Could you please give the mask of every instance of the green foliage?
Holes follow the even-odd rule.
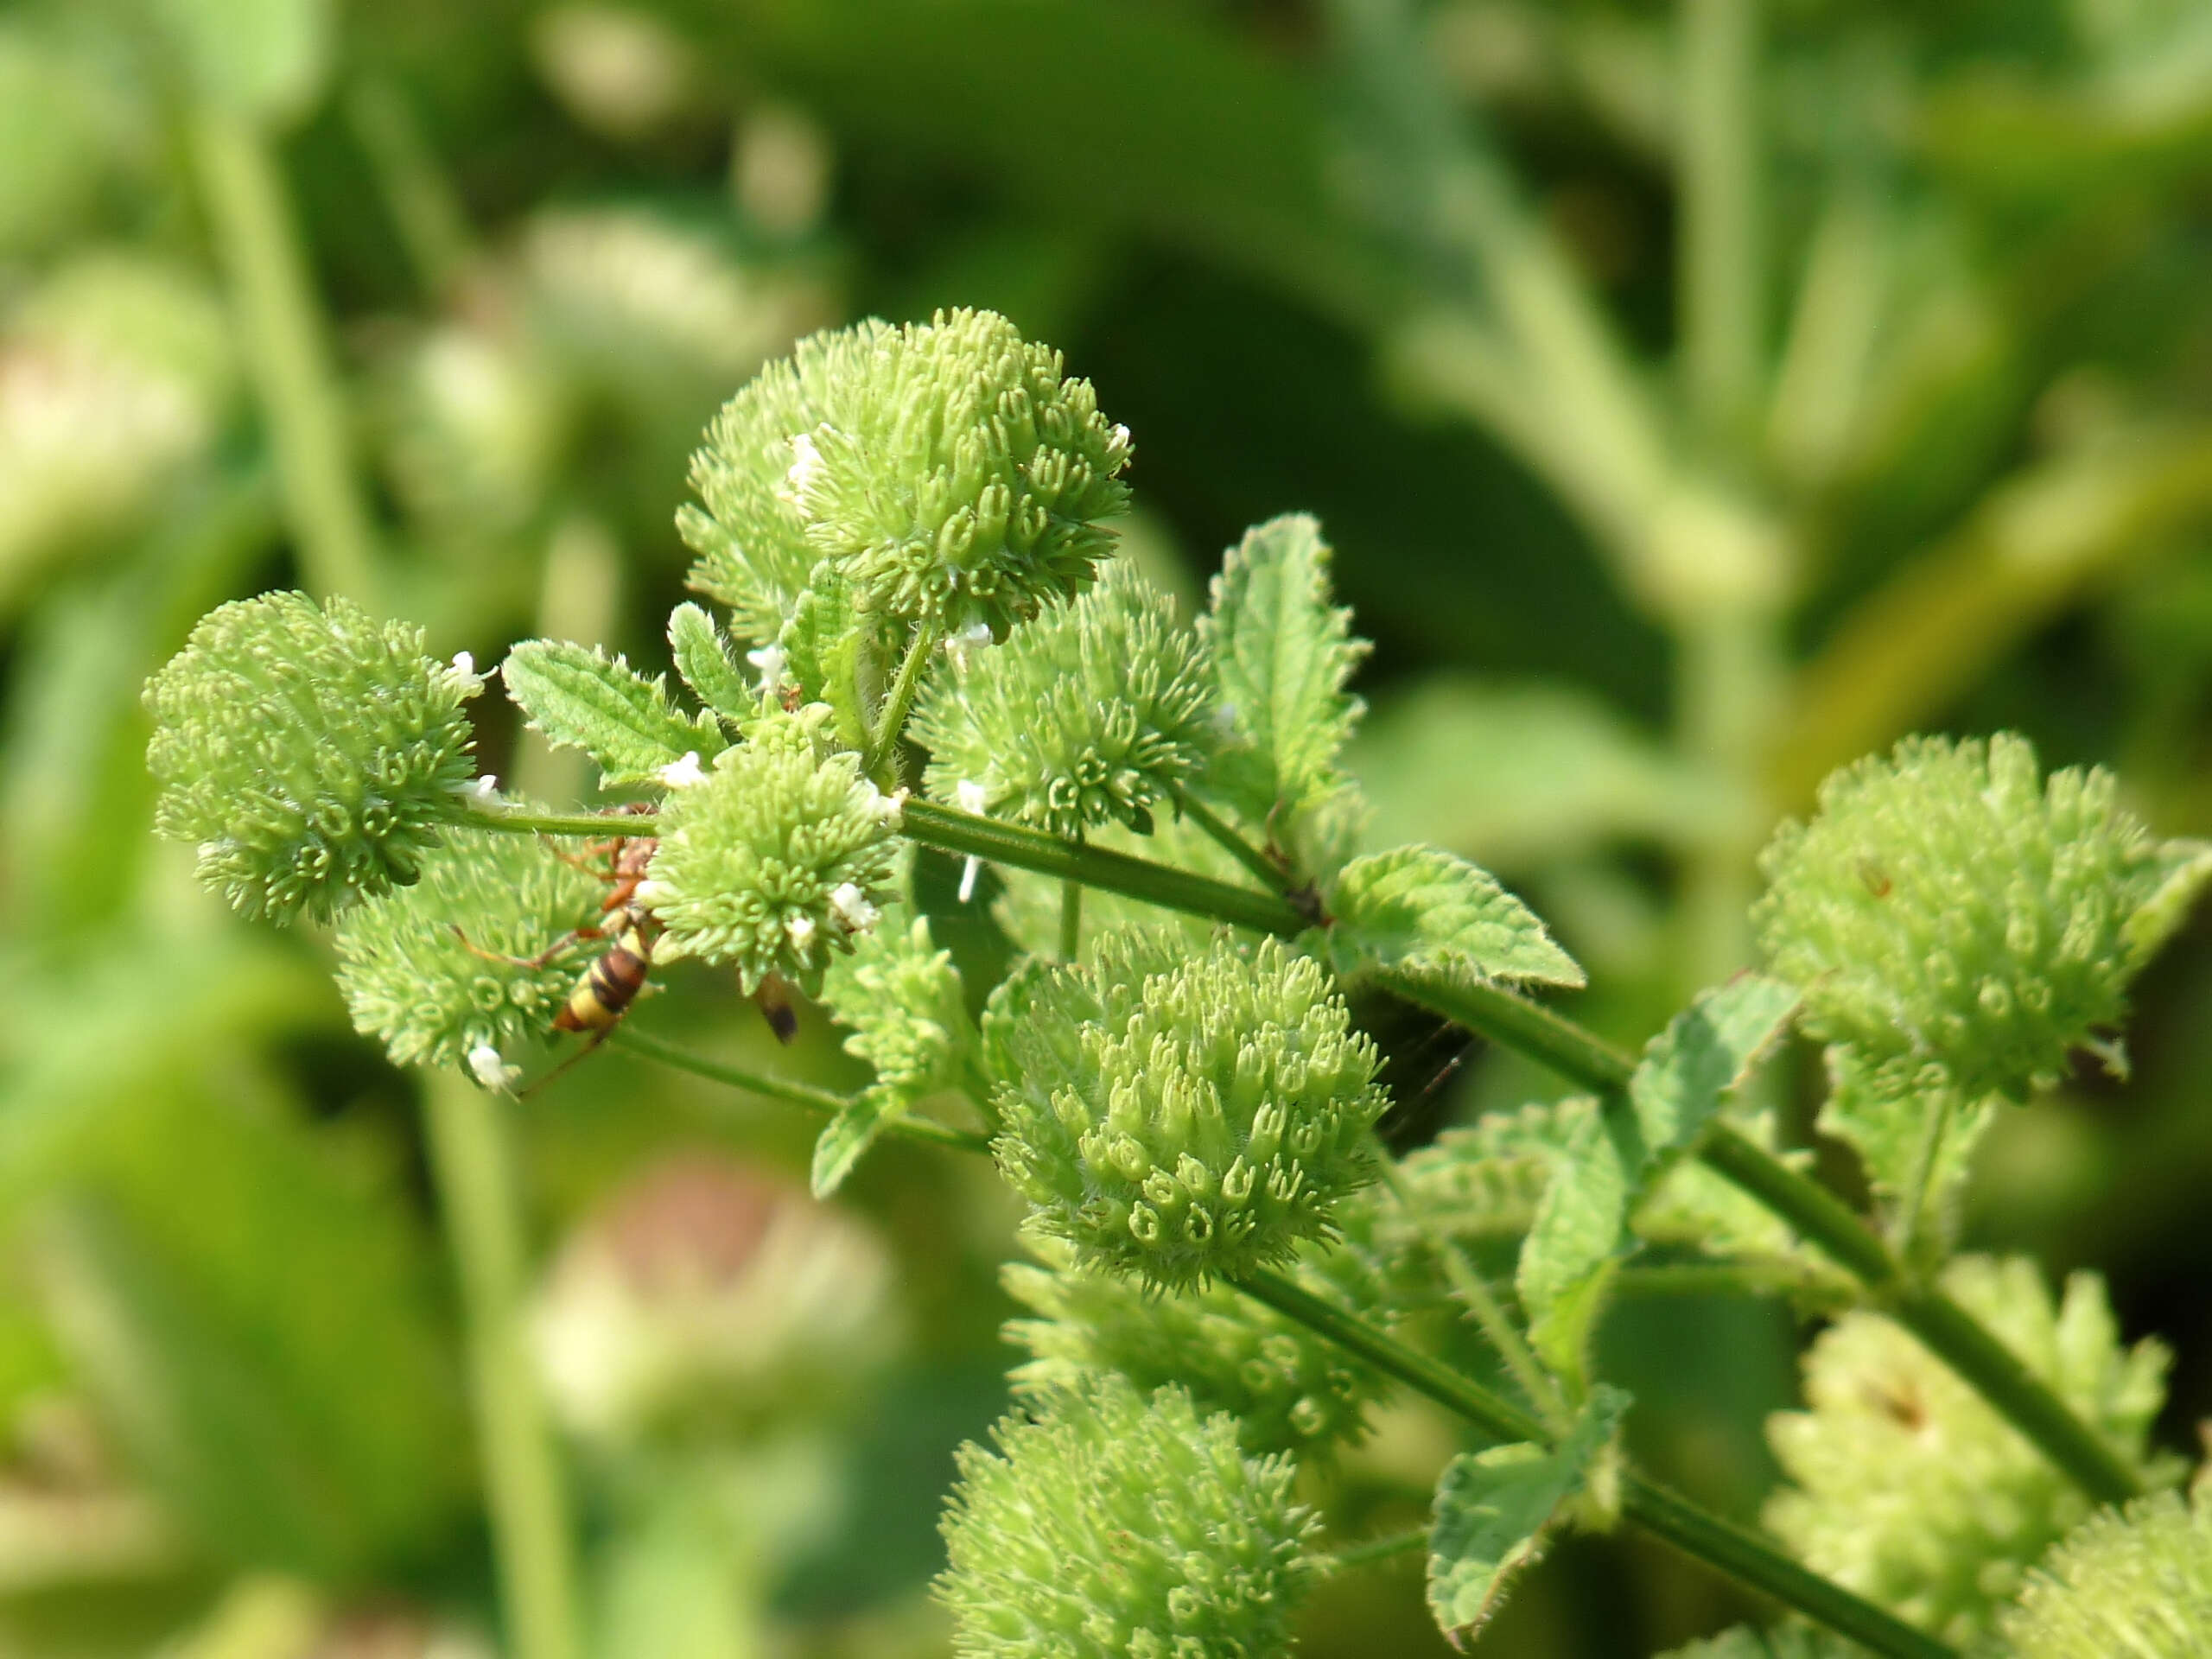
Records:
[[[936,1586],[953,1620],[955,1652],[981,1659],[1051,1652],[1080,1659],[1166,1659],[1179,1654],[1259,1655],[1283,1652],[1290,1643],[1288,1618],[1304,1586],[1300,1549],[1314,1525],[1310,1512],[1291,1501],[1294,1467],[1286,1458],[1247,1459],[1240,1450],[1235,1421],[1224,1413],[1202,1419],[1185,1390],[1171,1384],[1147,1396],[1119,1375],[1104,1373],[1039,1393],[1027,1411],[1004,1418],[994,1432],[998,1454],[970,1444],[958,1454],[959,1478],[943,1524],[950,1565]]]
[[[1374,1177],[1367,1133],[1387,1103],[1373,1080],[1377,1057],[1318,966],[1270,938],[1249,950],[1222,937],[1194,957],[1166,935],[1135,933],[1101,944],[1092,965],[1062,967],[1044,982],[1004,1043],[1014,1072],[995,1077],[1002,1130],[994,1146],[1003,1173],[1031,1205],[1039,1229],[1073,1245],[1079,1265],[1134,1275],[1157,1288],[1179,1290],[1288,1260],[1299,1242],[1332,1236],[1334,1205]]]
[[[1351,975],[1368,967],[1402,969],[1452,979],[1496,980],[1578,987],[1584,983],[1583,971],[1552,939],[1536,916],[1486,873],[1439,849],[1408,846],[1355,860],[1344,868],[1328,896],[1332,919],[1325,946],[1338,972]]]
[[[1600,1385],[1570,1430],[1553,1449],[1517,1442],[1459,1456],[1446,1467],[1436,1487],[1427,1573],[1427,1598],[1436,1624],[1456,1645],[1476,1635],[1500,1607],[1514,1580],[1538,1560],[1571,1504],[1608,1484],[1604,1459],[1630,1401],[1623,1392]]]
[[[2185,1659],[2212,1644],[2212,1512],[2199,1490],[2186,1501],[2171,1491],[2152,1494],[2118,1511],[2101,1510],[2065,1537],[2030,1574],[2015,1607],[2005,1610],[1999,1623],[2007,1651],[2020,1659],[2099,1659],[2119,1652],[2149,1659]]]
[[[1805,989],[1804,1027],[1877,1075],[1874,1086],[1897,1092],[1939,1081],[1968,1104],[1997,1091],[2016,1096],[2056,1079],[2069,1051],[2120,1020],[2134,961],[2125,940],[2132,917],[2156,892],[2164,871],[2143,824],[2118,804],[2116,781],[2106,772],[2060,771],[2044,782],[2026,741],[2003,734],[1986,742],[1910,739],[1886,759],[1860,761],[1823,785],[1821,811],[1809,823],[1785,825],[1762,860],[1771,887],[1755,912],[1763,948],[1777,975]]]
[[[693,582],[736,611],[741,632],[764,640],[775,639],[818,559],[836,560],[863,611],[952,633],[979,623],[1001,635],[1048,599],[1084,588],[1109,543],[1100,521],[1122,510],[1128,493],[1117,477],[1130,455],[1128,434],[1100,416],[1089,382],[1065,377],[1058,353],[1025,340],[1003,316],[963,308],[896,329],[874,322],[804,341],[791,359],[771,365],[725,407],[694,461],[692,479],[707,510],[686,509],[678,524],[700,558]]]
[[[1187,1391],[1198,1411],[1230,1414],[1247,1454],[1294,1453],[1306,1460],[1364,1437],[1368,1408],[1388,1389],[1385,1377],[1303,1325],[1222,1283],[1162,1296],[1125,1277],[1074,1266],[1072,1250],[1058,1241],[1036,1236],[1030,1244],[1042,1264],[1009,1263],[1001,1273],[1006,1291],[1037,1317],[1009,1321],[1004,1334],[1033,1357],[1013,1373],[1015,1382],[1031,1389],[1074,1382],[1093,1370],[1117,1371],[1147,1394],[1170,1383]],[[1309,1244],[1300,1248],[1292,1269],[1301,1287],[1353,1313],[1374,1309],[1381,1300],[1379,1283],[1363,1251]]]
[[[366,900],[342,917],[337,934],[338,982],[357,1030],[381,1040],[395,1065],[454,1065],[498,1073],[500,1049],[544,1039],[593,949],[584,942],[556,950],[564,937],[594,916],[603,885],[590,874],[562,861],[536,840],[463,829],[425,856],[417,884]]]
[[[902,927],[902,912],[895,909],[879,923],[854,936],[852,954],[832,962],[823,980],[821,999],[838,1022],[849,1029],[842,1046],[873,1066],[880,1083],[910,1098],[960,1085],[980,1039],[967,1010],[962,979],[949,951],[934,948],[927,917],[916,917]]]
[[[1211,589],[1209,611],[1199,620],[1200,636],[1209,648],[1221,723],[1229,737],[1209,777],[1209,787],[1234,805],[1243,819],[1296,846],[1299,820],[1325,798],[1351,787],[1339,758],[1365,707],[1344,689],[1370,647],[1351,632],[1351,611],[1333,604],[1330,573],[1332,553],[1312,516],[1290,513],[1254,528],[1228,553]]]
[[[1172,602],[1129,564],[1109,563],[1096,585],[1072,600],[1051,605],[999,646],[956,651],[948,671],[933,678],[916,711],[912,734],[931,752],[925,780],[933,797],[953,801],[964,784],[980,786],[984,812],[1074,838],[1112,821],[1149,834],[1155,804],[1169,798],[1197,770],[1209,745],[1205,661],[1195,638],[1175,623]]]
[[[160,0],[151,9],[194,91],[201,98],[237,114],[257,119],[295,117],[310,103],[327,68],[334,31],[331,6],[324,0]]]
[[[688,602],[677,607],[669,618],[668,639],[672,658],[680,677],[706,709],[732,722],[742,722],[757,714],[760,695],[749,686],[730,659],[721,628],[702,607]]]
[[[197,843],[199,878],[245,914],[286,923],[303,913],[323,921],[357,900],[415,880],[421,858],[460,813],[461,792],[473,777],[471,728],[461,705],[482,688],[463,658],[444,668],[423,655],[423,631],[401,622],[380,625],[342,599],[321,606],[300,593],[276,593],[223,606],[200,620],[186,647],[148,682],[143,699],[156,722],[147,764],[162,786],[155,826],[164,837]]]
[[[1861,1650],[1857,1645],[1815,1626],[1787,1624],[1767,1629],[1739,1625],[1711,1638],[1693,1642],[1664,1654],[1661,1659],[1854,1659]]]
[[[797,715],[769,713],[739,745],[722,752],[700,782],[670,793],[649,880],[640,893],[667,929],[657,953],[670,961],[689,956],[736,966],[741,984],[750,992],[774,974],[812,993],[833,954],[850,950],[851,937],[873,925],[890,880],[892,826],[884,799],[859,773],[854,755],[824,753],[819,736],[820,704]]]
[[[1805,1360],[1806,1411],[1780,1414],[1769,1424],[1771,1446],[1791,1482],[1769,1502],[1764,1520],[1808,1565],[1948,1641],[1968,1644],[1990,1635],[1996,1614],[2044,1550],[2088,1516],[2092,1504],[1957,1376],[1884,1315],[1859,1311],[1846,1314],[1815,1343]],[[1948,1266],[1942,1285],[2094,1428],[2155,1481],[2162,1463],[2145,1455],[2146,1433],[2163,1401],[2166,1353],[2154,1342],[2123,1351],[2101,1280],[2078,1273],[2055,1305],[2034,1262],[1965,1256]]]
[[[610,658],[601,649],[536,639],[513,646],[501,664],[500,677],[531,726],[556,747],[579,748],[597,761],[607,786],[655,781],[689,753],[709,760],[726,746],[721,728],[713,715],[686,715],[674,705],[662,676],[648,680],[631,670],[620,656]]]

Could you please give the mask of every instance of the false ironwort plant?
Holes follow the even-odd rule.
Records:
[[[1232,549],[1193,629],[1113,549],[1131,441],[1053,353],[985,312],[817,335],[738,394],[710,428],[679,523],[723,619],[686,603],[668,629],[681,693],[588,645],[531,640],[501,664],[505,692],[538,732],[588,753],[633,806],[613,816],[509,799],[474,772],[462,704],[482,678],[346,604],[276,594],[219,608],[148,689],[164,832],[197,843],[202,879],[250,914],[337,918],[340,980],[357,1023],[404,1063],[444,1068],[496,1103],[564,1006],[632,1052],[825,1112],[813,1184],[826,1197],[887,1135],[988,1154],[1031,1213],[1007,1287],[1025,1306],[1016,1410],[961,1459],[939,1590],[963,1655],[1264,1655],[1287,1647],[1303,1591],[1401,1547],[1426,1550],[1430,1608],[1455,1640],[1471,1635],[1561,1529],[1638,1528],[1787,1609],[1782,1626],[1727,1634],[1691,1651],[1944,1656],[2001,1639],[2026,1654],[2088,1652],[2147,1630],[2160,1654],[2212,1643],[2203,1513],[2165,1492],[2183,1471],[2146,1439],[2163,1396],[2160,1351],[2124,1348],[2094,1274],[2053,1296],[2032,1264],[1950,1256],[1953,1202],[1981,1128],[2082,1050],[2118,1070],[2126,987],[2212,868],[2212,849],[2154,839],[2101,772],[2044,774],[2023,740],[1910,741],[1833,777],[1813,817],[1774,838],[1753,918],[1767,967],[1709,988],[1630,1055],[1535,999],[1584,982],[1539,918],[1483,870],[1433,847],[1360,850],[1362,799],[1338,758],[1362,712],[1347,684],[1364,651],[1330,594],[1330,550],[1310,518],[1276,518]],[[1625,1265],[1654,1240],[1820,1298],[1840,1314],[1808,1355],[1806,1407],[1772,1428],[1788,1480],[1757,1532],[1711,1515],[1638,1471],[1620,1445],[1632,1399],[1592,1371],[1592,1332]],[[620,1022],[645,967],[690,957],[732,966],[748,993],[817,1000],[877,1079],[849,1098],[695,1058]],[[1347,997],[1399,997],[1544,1063],[1584,1092],[1471,1126],[1395,1159],[1373,1132],[1391,1102]],[[1400,1389],[1457,1413],[1479,1443],[1440,1470],[1431,1524],[1408,1540],[1326,1539],[1297,1472],[1361,1435],[1367,1408]],[[1833,1085],[1822,1124],[1859,1154],[1877,1203],[1866,1217],[1811,1179],[1746,1084],[1794,1029],[1825,1045]],[[1005,925],[1025,949],[995,986],[966,985],[912,879],[915,848],[1003,868]],[[1486,1382],[1415,1344],[1439,1309],[1462,1316],[1492,1354]],[[614,898],[568,842],[651,849]],[[524,1459],[494,1509],[502,1530],[532,1525]],[[1519,1242],[1510,1283],[1485,1274],[1501,1237]],[[2190,1592],[2152,1615],[2138,1592],[2154,1580]]]

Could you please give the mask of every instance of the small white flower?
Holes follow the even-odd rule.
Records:
[[[488,805],[495,804],[498,797],[498,780],[495,774],[485,774],[472,780],[467,787],[466,793],[480,804]]]
[[[472,654],[464,651],[455,654],[446,671],[446,677],[463,698],[472,698],[484,691],[487,677],[476,671]]]
[[[993,645],[994,637],[988,624],[977,621],[948,636],[944,643],[944,649],[957,667],[964,671],[971,657],[977,652]]]
[[[887,796],[869,780],[862,778],[859,784],[866,792],[866,807],[887,825],[895,829],[902,820],[904,805],[911,791],[904,785]]]
[[[1111,435],[1116,443],[1123,447],[1128,447],[1131,442],[1131,433],[1126,424],[1117,423],[1112,428]]]
[[[806,952],[817,930],[817,925],[811,917],[800,915],[790,918],[785,925],[785,931],[794,950],[803,955]]]
[[[487,1090],[502,1092],[508,1090],[521,1076],[521,1067],[505,1063],[498,1050],[489,1044],[479,1044],[469,1050],[466,1058],[469,1071],[479,1084]]]
[[[663,785],[671,789],[688,788],[703,782],[705,776],[697,751],[689,751],[679,760],[659,767],[655,774]]]
[[[863,891],[857,884],[848,881],[832,890],[828,901],[830,911],[849,932],[862,932],[873,928],[880,918],[880,910],[868,899]]]
[[[665,883],[648,878],[639,882],[633,891],[638,904],[650,912],[667,901],[673,895]]]
[[[822,459],[810,435],[802,433],[793,436],[791,444],[794,458],[785,474],[784,488],[777,493],[779,498],[794,507],[803,518],[810,517],[804,502],[805,491],[822,468]]]
[[[765,693],[776,693],[782,684],[787,659],[785,652],[779,645],[772,643],[746,652],[747,659],[759,672],[759,689]]]

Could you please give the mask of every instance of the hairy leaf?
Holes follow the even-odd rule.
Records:
[[[889,1122],[906,1112],[907,1102],[900,1091],[880,1086],[868,1089],[850,1101],[822,1131],[816,1144],[810,1181],[815,1198],[822,1200],[834,1194]]]
[[[705,707],[732,721],[743,721],[758,711],[759,698],[729,657],[721,630],[703,607],[687,601],[677,607],[670,617],[668,637],[674,663],[680,677]]]
[[[581,748],[598,762],[607,784],[645,781],[690,751],[708,759],[727,745],[711,715],[687,716],[673,704],[662,676],[647,681],[618,656],[609,658],[601,649],[539,639],[516,645],[508,654],[500,671],[509,694],[531,725],[556,746]]]
[[[1796,989],[1777,981],[1748,973],[1703,993],[1650,1044],[1630,1079],[1630,1094],[1648,1156],[1657,1160],[1691,1146],[1725,1099],[1783,1036],[1800,1000]]]
[[[1541,1557],[1567,1503],[1591,1488],[1600,1457],[1630,1402],[1626,1393],[1600,1385],[1565,1439],[1551,1451],[1522,1442],[1459,1455],[1446,1467],[1435,1491],[1427,1575],[1427,1599],[1438,1625],[1456,1646],[1479,1630],[1501,1605],[1515,1578]]]
[[[1516,1287],[1529,1324],[1530,1338],[1541,1357],[1561,1378],[1579,1387],[1587,1342],[1624,1244],[1630,1193],[1644,1164],[1643,1151],[1632,1117],[1601,1102],[1600,1109],[1576,1120],[1558,1159],[1519,1256]]]
[[[1486,872],[1441,849],[1412,845],[1355,860],[1345,868],[1329,899],[1334,922],[1326,937],[1329,957],[1339,974],[1351,975],[1366,967],[1409,967],[1497,980],[1579,987],[1586,982],[1581,968],[1552,940],[1538,917]]]
[[[1315,518],[1292,513],[1255,527],[1229,553],[1211,587],[1211,609],[1198,626],[1211,652],[1222,717],[1236,742],[1220,759],[1216,780],[1251,823],[1261,823],[1337,788],[1344,779],[1337,760],[1364,707],[1344,689],[1369,646],[1350,635],[1350,610],[1332,605],[1328,568],[1331,553]]]

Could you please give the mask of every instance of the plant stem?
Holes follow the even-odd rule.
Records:
[[[424,1106],[429,1149],[448,1240],[461,1283],[474,1407],[506,1625],[515,1659],[579,1659],[571,1530],[565,1485],[527,1338],[524,1306],[525,1254],[518,1179],[503,1098],[441,1071],[427,1080]]]
[[[269,140],[238,115],[205,103],[188,116],[189,145],[205,205],[234,298],[246,354],[277,463],[285,512],[305,584],[322,594],[345,594],[374,609],[378,600],[376,556],[369,520],[352,471],[345,411],[307,264]]]
[[[1622,1480],[1622,1514],[1677,1548],[1893,1659],[1953,1659],[1953,1649],[1785,1557],[1761,1537],[1700,1510],[1687,1500],[1631,1472]],[[1309,1292],[1280,1272],[1263,1270],[1233,1281],[1243,1293],[1307,1326],[1501,1440],[1549,1445],[1553,1438],[1534,1417],[1465,1376]]]
[[[447,296],[470,258],[472,237],[457,195],[426,138],[403,89],[388,76],[371,75],[358,82],[346,99],[346,116],[379,187],[400,241],[423,293],[433,300]]]
[[[938,628],[921,625],[916,628],[861,759],[861,772],[887,787],[890,780],[877,775],[894,747],[918,688],[922,674],[942,637]]]
[[[471,802],[462,804],[459,822],[471,827],[508,833],[575,836],[602,839],[614,831],[632,838],[657,836],[659,823],[656,816],[591,812],[557,813],[536,811],[529,809],[481,805]]]
[[[2099,1503],[2118,1503],[2141,1492],[2141,1481],[2131,1466],[2000,1341],[1940,1290],[1916,1286],[1889,1249],[1842,1201],[1727,1125],[1717,1121],[1708,1128],[1696,1152],[1700,1160],[1765,1206],[1863,1282],[1872,1300],[1978,1392],[1995,1410]],[[1545,1063],[1572,1080],[1603,1093],[1624,1090],[1634,1068],[1630,1056],[1579,1026],[1500,987],[1393,969],[1376,974],[1378,982],[1464,1027]]]
[[[1323,1574],[1332,1574],[1389,1560],[1427,1548],[1430,1529],[1424,1526],[1306,1558],[1310,1566]]]
[[[1209,810],[1192,792],[1178,787],[1173,797],[1179,810],[1270,890],[1287,893],[1293,885],[1288,872],[1263,852],[1249,844],[1233,827]]]
[[[850,1097],[815,1085],[754,1071],[683,1050],[632,1028],[626,1024],[616,1027],[607,1040],[615,1048],[704,1078],[792,1104],[820,1116],[833,1116],[851,1103]],[[880,1132],[885,1135],[973,1153],[988,1153],[990,1138],[922,1117],[896,1116],[885,1122]]]
[[[909,799],[903,808],[903,830],[910,840],[957,855],[976,857],[1081,883],[1166,908],[1265,932],[1293,937],[1311,928],[1311,922],[1278,894],[1260,893],[1166,866],[918,799]]]
[[[1757,395],[1763,335],[1763,275],[1758,231],[1758,0],[1683,0],[1680,9],[1682,124],[1679,149],[1681,216],[1680,327],[1685,389],[1695,423],[1710,448],[1724,451],[1748,435]]]
[[[1384,1184],[1441,1262],[1448,1282],[1466,1306],[1480,1331],[1527,1396],[1551,1424],[1559,1426],[1565,1409],[1560,1391],[1510,1319],[1489,1284],[1452,1240],[1431,1225],[1415,1205],[1402,1171],[1378,1142],[1377,1160]]]
[[[2117,1503],[2142,1493],[2141,1479],[2131,1465],[1997,1338],[1941,1290],[1912,1283],[1895,1258],[1851,1210],[1827,1191],[1723,1123],[1710,1127],[1700,1148],[1701,1160],[1788,1221],[1796,1230],[1847,1267],[1867,1286],[1877,1304],[1967,1382],[2004,1418],[2100,1503]]]
[[[1080,955],[1083,885],[1073,879],[1063,879],[1058,944],[1059,959],[1064,963],[1074,963]]]

